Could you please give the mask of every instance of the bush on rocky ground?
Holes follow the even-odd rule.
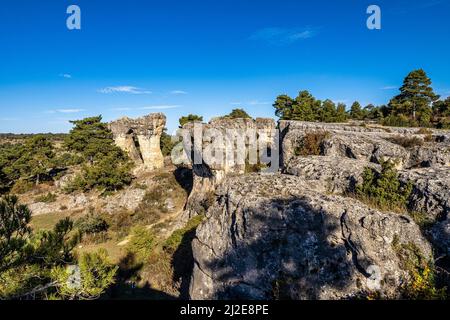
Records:
[[[316,131],[314,132],[307,132],[300,142],[298,146],[295,148],[294,152],[296,156],[322,155],[322,148],[324,141],[330,137],[330,133],[326,131]]]

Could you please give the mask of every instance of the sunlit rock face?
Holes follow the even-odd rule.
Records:
[[[357,125],[317,123],[294,121],[280,121],[279,127],[282,143],[281,162],[283,167],[288,167],[290,161],[296,158],[295,150],[307,133],[324,132],[329,133],[321,146],[321,156],[348,158],[379,164],[383,161],[389,160],[394,162],[397,169],[407,169],[419,166],[438,166],[450,164],[450,133],[446,131],[429,129],[430,134],[420,134],[419,128],[370,127]],[[423,141],[423,145],[407,148],[394,142],[398,139],[409,139],[416,138]]]
[[[183,128],[183,140],[185,152],[189,155],[189,165],[193,171],[193,187],[183,216],[185,221],[196,215],[202,214],[208,206],[216,188],[228,175],[244,175],[249,169],[251,159],[260,165],[262,157],[278,171],[278,154],[277,147],[278,131],[274,120],[262,118],[252,119],[240,119],[216,118],[205,124],[195,122],[186,124]],[[273,150],[272,154],[268,155],[268,150]],[[267,159],[273,155],[273,159]]]
[[[131,119],[127,117],[119,119],[110,123],[109,127],[112,132],[116,144],[129,155],[132,160],[139,166],[143,166],[146,170],[152,170],[164,167],[164,158],[161,151],[160,140],[163,131],[166,124],[166,118],[164,114],[160,113],[155,113],[135,119]]]
[[[262,175],[253,174],[248,176],[227,177],[217,189],[215,200],[206,213],[206,220],[199,226],[193,245],[194,268],[190,284],[190,298],[195,299],[263,299],[347,299],[356,298],[362,293],[376,290],[385,298],[398,298],[400,285],[409,279],[409,275],[395,249],[396,244],[412,244],[429,260],[432,256],[431,247],[416,224],[409,218],[400,214],[375,210],[356,200],[340,196],[324,194],[314,185],[300,177],[281,174]]]

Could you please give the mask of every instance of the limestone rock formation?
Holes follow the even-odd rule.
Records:
[[[450,214],[450,167],[446,166],[439,166],[435,167],[400,171],[400,180],[405,183],[410,182],[413,184],[413,192],[410,201],[410,206],[412,210],[427,213],[431,218],[443,220]]]
[[[164,114],[160,113],[155,113],[136,119],[132,119],[125,117],[110,123],[109,127],[113,134],[114,139],[117,145],[123,150],[127,152],[132,160],[138,165],[142,165],[147,169],[152,170],[164,167],[164,158],[161,151],[160,139],[166,123],[166,118]]]
[[[188,123],[183,128],[186,135],[183,139],[187,154],[193,155],[190,159],[193,172],[193,187],[186,206],[182,221],[186,222],[191,217],[203,213],[218,184],[228,175],[243,175],[246,171],[249,149],[254,147],[259,157],[263,149],[273,149],[277,153],[275,146],[276,132],[274,120],[261,118],[253,119],[239,119],[217,118],[211,120],[208,124],[194,123]],[[212,145],[220,153],[207,153]],[[200,163],[195,163],[195,154],[200,155],[202,160]],[[278,155],[275,160],[278,161]]]
[[[337,299],[357,297],[362,293],[376,290],[384,297],[397,297],[399,287],[410,276],[403,268],[394,246],[394,242],[404,244],[414,244],[426,258],[431,258],[431,248],[421,234],[418,226],[410,219],[399,214],[378,212],[352,199],[322,194],[308,189],[309,183],[299,177],[276,174],[271,175],[257,174],[237,177],[228,177],[217,190],[217,199],[207,213],[207,220],[197,229],[197,235],[193,242],[193,251],[195,263],[190,289],[190,296],[194,299]]]
[[[392,142],[392,138],[405,137],[415,137],[424,141],[426,135],[418,134],[418,128],[387,128],[354,126],[342,124],[321,124],[314,123],[291,121],[281,121],[280,126],[282,141],[281,163],[285,166],[289,166],[289,161],[295,157],[295,148],[308,132],[327,132],[331,134],[322,142],[322,155],[338,157],[344,157],[376,163],[379,163],[384,160],[390,160],[395,161],[397,169],[407,169],[412,167],[423,166],[447,165],[450,164],[450,144],[448,141],[450,137],[450,133],[437,130],[433,131],[432,139],[439,142],[424,142],[423,146],[407,149],[398,144]]]
[[[283,170],[284,173],[301,177],[309,183],[309,188],[320,191],[320,192],[341,194],[354,191],[357,184],[362,182],[362,175],[366,167],[380,169],[379,165],[361,160],[328,156],[312,156],[308,157],[296,157],[291,160]]]

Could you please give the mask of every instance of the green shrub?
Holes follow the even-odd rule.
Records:
[[[296,156],[304,156],[317,155],[321,155],[322,153],[323,144],[326,139],[330,138],[330,133],[326,131],[318,131],[314,132],[307,132],[301,141],[299,145],[295,148],[294,152]]]
[[[52,296],[52,298],[74,300],[90,300],[98,298],[115,282],[115,278],[118,268],[109,262],[106,250],[99,250],[98,252],[90,253],[84,253],[78,260],[79,276],[73,277],[73,271],[71,269],[64,267],[60,267],[54,268],[51,272],[51,278],[59,284],[57,288],[57,295]],[[73,281],[79,281],[79,283],[73,283]]]
[[[163,249],[167,252],[172,254],[178,249],[181,244],[182,246],[184,240],[186,236],[195,231],[200,223],[204,220],[204,215],[197,215],[188,221],[187,225],[184,228],[174,231],[170,237],[165,241],[163,245]],[[187,242],[190,244],[190,241]]]
[[[415,121],[406,116],[402,115],[389,115],[389,116],[385,118],[382,120],[382,124],[386,126],[399,127],[417,127],[418,123]]]
[[[57,196],[56,195],[52,193],[47,193],[49,194],[38,196],[35,200],[35,202],[42,203],[51,203],[56,202],[57,198]]]
[[[356,186],[356,196],[360,199],[383,209],[396,210],[406,210],[408,201],[412,191],[412,185],[411,183],[404,185],[399,181],[397,172],[394,167],[393,163],[389,161],[382,162],[381,172],[371,168],[365,168],[363,175],[363,183]]]
[[[132,229],[130,242],[128,243],[127,250],[134,254],[139,261],[143,261],[150,256],[155,246],[156,238],[152,231],[142,226],[137,226]]]
[[[446,288],[437,288],[436,281],[436,274],[433,262],[425,258],[418,247],[412,242],[405,244],[399,243],[398,237],[396,237],[393,242],[393,246],[400,261],[400,266],[409,273],[410,279],[402,288],[403,294],[407,299],[422,300],[441,300],[446,299]]]
[[[82,234],[90,235],[91,234],[95,234],[108,231],[109,226],[107,222],[107,221],[97,214],[89,213],[89,214],[77,220],[76,224],[75,225]]]

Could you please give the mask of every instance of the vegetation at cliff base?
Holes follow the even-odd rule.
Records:
[[[398,177],[398,173],[394,166],[394,163],[390,161],[385,161],[381,163],[382,168],[380,172],[372,168],[365,168],[363,175],[363,182],[356,186],[356,196],[362,200],[382,209],[397,210],[401,210],[405,211],[407,208],[408,201],[412,191],[412,184],[410,183],[405,185],[400,182]]]

